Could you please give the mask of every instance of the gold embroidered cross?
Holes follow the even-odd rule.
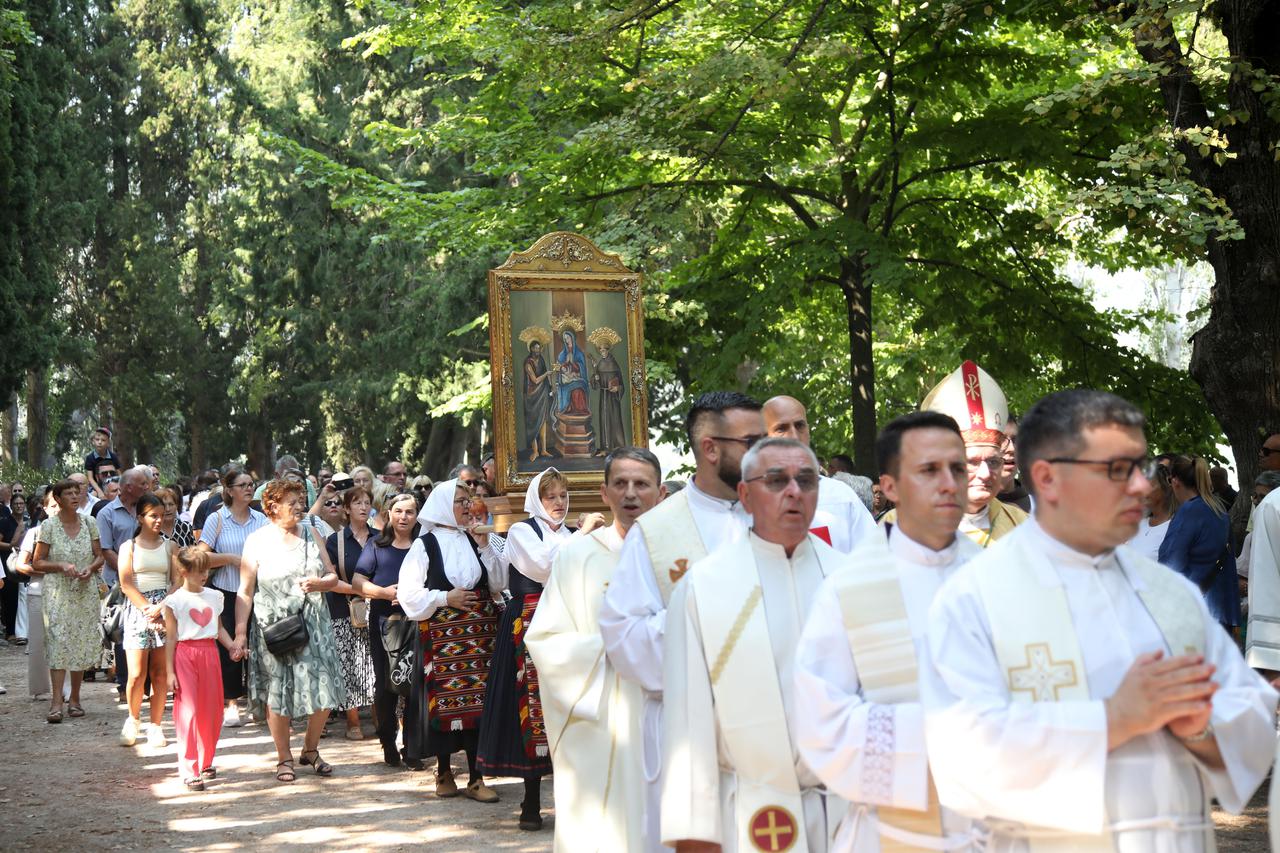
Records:
[[[1008,668],[1010,691],[1027,691],[1031,693],[1034,701],[1057,701],[1059,688],[1077,685],[1077,677],[1074,661],[1053,661],[1047,642],[1026,645],[1028,665]]]

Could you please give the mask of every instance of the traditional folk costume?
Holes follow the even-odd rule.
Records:
[[[1231,639],[1209,614],[1198,589],[1180,576],[1124,546],[1095,557],[1077,552],[1050,536],[1033,519],[964,567],[939,592],[930,614],[928,668],[921,674],[930,763],[942,804],[986,822],[992,851],[1204,851],[1214,849],[1210,795],[1228,811],[1239,812],[1266,775],[1274,748],[1276,692],[1247,667]],[[1140,736],[1109,752],[1104,700],[1114,694],[1137,655],[1159,650],[1171,655],[1199,652],[1216,668],[1211,724],[1226,768],[1208,768],[1167,729]]]
[[[788,557],[783,547],[752,535],[729,543],[697,563],[674,592],[666,632],[661,838],[667,845],[688,839],[719,843],[724,851],[826,851],[846,804],[822,789],[821,782],[799,753],[788,730],[799,698],[794,687],[794,659],[801,628],[825,577],[851,566],[850,558],[834,550],[811,533]]]
[[[644,785],[640,743],[643,694],[639,685],[620,676],[606,658],[598,620],[601,602],[613,576],[624,540],[614,525],[598,529],[560,550],[527,635],[526,644],[541,676],[540,689],[554,774],[556,813],[554,850],[574,853],[593,851],[641,851],[656,845],[656,840],[647,843],[644,831]]]
[[[970,360],[966,360],[961,367],[939,382],[924,399],[920,410],[940,412],[956,420],[966,445],[992,445],[999,450],[1006,438],[1004,431],[1008,418],[1008,404],[1002,389],[989,374]],[[966,513],[960,522],[959,530],[983,548],[1009,534],[1017,526],[1027,520],[1028,514],[1016,506],[1003,503],[993,496],[989,504],[975,513]],[[1000,472],[995,473],[998,482]]]
[[[552,770],[538,686],[538,673],[527,653],[524,637],[559,549],[573,540],[574,530],[562,524],[557,527],[538,496],[539,484],[550,468],[534,477],[526,492],[524,510],[530,517],[510,527],[504,555],[509,564],[509,591],[512,597],[499,620],[480,726],[478,766],[485,774],[520,777],[526,781],[526,806],[532,801],[532,810],[537,810],[538,780]]]
[[[811,527],[811,531],[841,553],[850,553],[867,535],[878,536],[874,518],[853,489],[837,480],[825,476],[820,478],[818,504]]]
[[[659,787],[662,765],[663,638],[667,607],[673,590],[692,564],[723,544],[745,538],[751,519],[739,502],[716,498],[698,488],[695,476],[686,487],[639,517],[624,541],[615,574],[599,611],[600,630],[610,665],[624,678],[639,685],[645,694],[642,721],[643,766],[645,779],[645,833],[651,849],[659,843]]]
[[[883,536],[863,542],[850,557],[851,569],[829,577],[818,591],[796,651],[793,729],[800,754],[829,791],[851,803],[831,850],[846,853],[879,853],[883,851],[968,849],[971,843],[970,820],[947,810],[941,810],[930,778],[925,745],[924,716],[918,693],[917,676],[920,657],[924,654],[930,604],[945,579],[982,550],[966,537],[957,535],[949,547],[937,552],[912,540],[897,526],[890,528],[887,547]]]
[[[480,549],[466,532],[458,528],[453,509],[458,481],[454,479],[435,485],[418,517],[425,533],[415,541],[401,565],[397,596],[407,618],[420,622],[409,702],[417,713],[405,716],[419,724],[405,730],[405,755],[410,761],[436,757],[441,770],[448,770],[450,755],[465,750],[472,782],[480,778],[476,766],[479,726],[498,624],[498,612],[494,602],[506,585],[506,568],[490,546]],[[474,611],[464,611],[447,605],[447,594],[455,588],[477,592],[479,603]]]

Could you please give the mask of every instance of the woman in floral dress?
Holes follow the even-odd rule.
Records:
[[[50,671],[52,692],[47,722],[60,723],[63,719],[63,686],[67,672],[72,673],[67,715],[81,718],[85,714],[80,701],[80,689],[84,671],[95,666],[100,654],[98,573],[103,563],[96,523],[77,512],[81,486],[73,480],[62,480],[51,487],[59,512],[40,526],[33,558],[33,569],[43,576],[43,615],[46,657]]]

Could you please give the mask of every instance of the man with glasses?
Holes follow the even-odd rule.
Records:
[[[146,466],[136,466],[125,471],[121,476],[118,495],[101,510],[94,520],[99,528],[99,541],[104,561],[102,569],[102,580],[109,587],[118,583],[118,554],[123,544],[132,539],[137,528],[136,505],[143,494],[148,490],[151,479],[151,469]],[[127,661],[122,644],[115,644],[116,679],[119,691],[122,695],[128,676]]]
[[[868,509],[851,487],[830,477],[821,477],[817,510],[815,514],[813,532],[837,550],[846,553],[850,553],[864,536],[876,534],[876,524]],[[771,437],[790,438],[810,447],[810,427],[805,406],[801,402],[790,396],[776,396],[765,402],[762,410],[767,434]]]
[[[824,579],[840,570],[855,571],[852,561],[810,532],[819,497],[819,465],[810,448],[791,438],[765,438],[746,452],[736,493],[753,520],[749,534],[721,544],[691,569],[672,594],[664,641],[665,687],[660,841],[669,845],[720,845],[715,849],[826,851],[833,826],[844,816],[845,804],[827,791],[796,747],[790,730],[798,700],[792,676],[798,636]]]
[[[945,378],[926,397],[920,409],[948,414],[959,424],[965,442],[968,476],[966,508],[958,529],[984,548],[1008,534],[1029,517],[1021,508],[998,501],[1005,464],[1002,450],[1006,440],[1003,430],[1008,418],[1008,408],[1005,395],[993,378],[973,362],[966,360],[960,368]]]
[[[931,609],[921,689],[925,711],[929,762],[942,805],[976,819],[987,819],[991,850],[1024,850],[1046,836],[1061,850],[1201,851],[1213,849],[1212,796],[1229,812],[1240,813],[1270,768],[1274,751],[1276,692],[1246,665],[1234,642],[1210,614],[1199,591],[1191,582],[1124,545],[1136,532],[1153,472],[1141,410],[1113,395],[1089,389],[1052,393],[1032,407],[1020,424],[1018,462],[1036,502],[1034,518],[960,569],[940,590]]]
[[[686,417],[686,435],[697,466],[688,486],[639,517],[626,535],[616,570],[600,610],[600,628],[609,662],[621,676],[640,685],[645,695],[643,724],[645,773],[647,781],[646,837],[658,838],[658,786],[661,767],[660,732],[663,685],[663,635],[667,605],[676,586],[690,565],[726,542],[744,538],[751,518],[739,501],[737,487],[742,477],[741,462],[749,447],[765,437],[761,403],[739,392],[721,391],[699,395]]]
[[[407,478],[407,471],[403,462],[394,460],[387,463],[384,468],[381,478],[384,482],[395,487],[398,490],[403,491]]]

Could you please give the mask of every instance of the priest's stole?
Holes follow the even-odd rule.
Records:
[[[516,683],[518,696],[520,729],[526,755],[531,759],[549,756],[549,749],[545,719],[538,689],[538,673],[525,643],[526,635],[542,593],[530,593],[525,595],[520,616],[513,624],[516,662]]]
[[[430,725],[439,732],[477,729],[479,725],[497,630],[498,616],[496,607],[491,600],[485,600],[473,612],[446,606],[439,608],[432,617],[420,623],[426,682],[428,686],[428,713]]]

